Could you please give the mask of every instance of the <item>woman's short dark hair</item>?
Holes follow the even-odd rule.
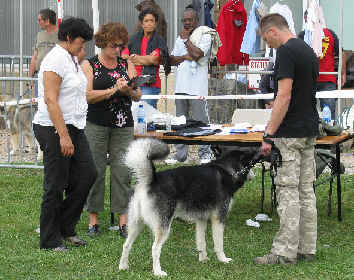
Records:
[[[69,40],[73,40],[79,37],[83,38],[86,42],[92,40],[93,34],[93,30],[91,27],[84,19],[80,18],[73,17],[69,17],[69,18],[63,20],[60,25],[59,27],[58,36],[59,41],[67,41],[67,37],[69,37]]]
[[[56,25],[56,14],[53,10],[46,8],[48,9],[44,9],[40,10],[39,15],[40,13],[40,15],[43,20],[47,20],[48,19],[50,23],[50,24],[55,25]]]
[[[122,23],[116,22],[109,22],[111,23],[107,23],[100,26],[98,32],[94,35],[95,41],[95,45],[100,48],[104,48],[110,43],[114,43],[118,40],[121,40],[124,45],[127,45],[129,37],[128,38],[128,33],[127,29]]]
[[[159,18],[158,14],[155,10],[151,8],[147,8],[140,12],[139,16],[138,17],[140,22],[144,22],[143,21],[146,15],[150,14],[154,16],[156,22],[157,22]]]

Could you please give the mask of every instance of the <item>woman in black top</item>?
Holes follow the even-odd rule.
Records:
[[[132,73],[134,66],[120,56],[122,50],[128,42],[128,33],[126,27],[120,23],[108,23],[101,26],[99,30],[95,35],[95,45],[102,49],[101,53],[83,62],[82,67],[88,81],[87,92],[88,109],[86,133],[97,169],[98,173],[97,179],[91,190],[87,200],[86,208],[89,213],[89,235],[93,236],[98,233],[98,213],[104,210],[105,179],[106,175],[107,157],[109,153],[110,172],[111,212],[120,214],[120,232],[122,237],[126,237],[126,211],[131,191],[130,186],[130,176],[129,171],[122,161],[129,143],[133,140],[134,124],[131,109],[132,100],[139,101],[141,97],[141,89],[128,86],[129,77],[128,73]]]

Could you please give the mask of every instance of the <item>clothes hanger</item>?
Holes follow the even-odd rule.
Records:
[[[230,7],[227,8],[228,11],[233,12],[234,12],[233,6],[234,8],[237,4],[238,2],[239,4],[240,0],[232,0],[232,4],[231,2],[232,6],[231,4]]]

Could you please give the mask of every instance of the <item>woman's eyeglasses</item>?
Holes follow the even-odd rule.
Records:
[[[120,48],[121,49],[125,47],[125,44],[121,43],[123,44],[119,44],[114,43],[110,44],[110,47],[116,49],[116,48]]]

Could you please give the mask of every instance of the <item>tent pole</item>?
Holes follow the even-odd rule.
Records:
[[[174,0],[174,31],[175,35],[174,38],[176,39],[178,35],[178,1],[176,0]]]
[[[341,90],[342,86],[342,77],[341,75],[343,62],[342,58],[343,50],[343,8],[344,10],[343,0],[340,0],[340,5],[339,14],[340,12],[339,21],[340,37],[339,44],[339,54],[338,73],[338,90]],[[341,100],[339,97],[337,107],[338,108],[337,113],[337,118],[338,122],[340,120],[341,108]]]
[[[23,77],[23,0],[20,0],[20,70],[19,76],[22,77]],[[23,82],[20,82],[20,97],[24,96],[23,95]]]

